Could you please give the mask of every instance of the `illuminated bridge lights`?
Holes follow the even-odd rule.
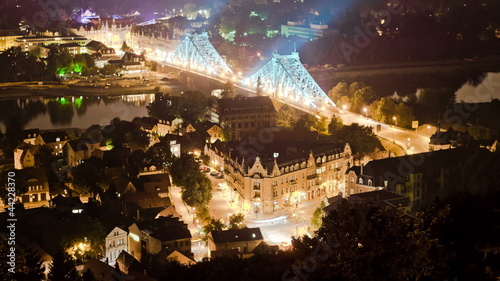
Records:
[[[217,52],[209,40],[206,32],[199,34],[187,34],[186,37],[172,54],[170,58],[167,62],[172,61],[176,64],[188,69],[194,69],[202,71],[207,71],[214,74],[221,73],[220,76],[224,77],[225,73],[232,74],[231,70]]]
[[[295,96],[296,102],[302,101],[302,105],[314,108],[318,107],[313,103],[313,99],[320,99],[334,106],[335,105],[309,74],[300,61],[298,52],[294,52],[290,55],[284,55],[274,54],[272,60],[251,76],[245,80],[245,84],[256,85],[259,78],[262,83],[264,92],[273,97],[278,98],[290,96]]]

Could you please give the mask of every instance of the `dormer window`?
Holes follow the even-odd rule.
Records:
[[[361,178],[359,178],[359,184],[363,184],[363,179]]]

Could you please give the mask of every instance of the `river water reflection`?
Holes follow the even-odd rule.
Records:
[[[13,116],[17,117],[21,125],[25,128],[53,129],[64,128],[86,128],[94,124],[98,124],[102,125],[109,124],[114,117],[118,117],[123,120],[131,120],[135,117],[140,116],[147,116],[147,111],[146,107],[150,102],[154,101],[154,94],[140,94],[138,95],[132,95],[95,97],[70,96],[55,98],[47,98],[4,100],[0,101],[0,119],[2,123],[3,130],[5,130],[5,122],[9,120]]]

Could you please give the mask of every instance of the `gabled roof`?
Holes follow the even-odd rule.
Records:
[[[58,138],[60,142],[61,141],[69,140],[69,136],[67,135],[66,131],[46,131],[41,133],[41,137],[45,143],[53,143],[59,141],[57,140]]]
[[[375,206],[387,206],[385,205],[397,207],[400,205],[403,206],[409,206],[409,198],[405,196],[386,190],[378,190],[374,191],[359,193],[348,196],[348,201],[353,202],[368,201],[372,201]]]
[[[38,129],[28,129],[26,130],[22,130],[21,133],[20,137],[22,140],[26,139],[38,137],[36,136],[40,135],[40,130]]]
[[[164,242],[183,239],[188,239],[193,238],[187,226],[183,221],[175,217],[169,216],[167,217],[160,217],[155,219],[151,221],[146,221],[142,222],[138,225],[140,229],[149,233],[149,235],[159,240]]]
[[[151,130],[154,126],[158,124],[159,120],[155,118],[151,117],[143,117],[136,121],[135,122],[141,125],[144,129]]]
[[[230,229],[222,231],[215,231],[209,232],[212,236],[214,243],[218,244],[221,243],[230,243],[239,242],[252,241],[263,240],[263,237],[260,228],[244,228],[242,229]]]
[[[87,145],[85,144],[89,143],[89,141],[84,139],[80,139],[78,140],[71,140],[67,142],[67,145],[69,145],[73,151],[77,152],[80,151],[85,151],[89,149]]]

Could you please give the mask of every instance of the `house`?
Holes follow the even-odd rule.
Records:
[[[122,251],[116,260],[117,265],[118,264],[120,271],[126,274],[131,274],[138,273],[142,274],[146,271],[145,270],[144,266],[133,256],[127,252],[126,251]]]
[[[463,146],[467,146],[471,140],[470,136],[468,132],[462,132],[454,130],[451,126],[446,131],[442,132],[439,126],[437,128],[437,132],[430,137],[429,148],[430,151],[459,147]]]
[[[374,206],[384,207],[387,206],[398,208],[402,208],[409,211],[409,198],[405,196],[386,190],[375,190],[377,191],[372,191],[354,194],[349,196],[345,199],[339,195],[333,197],[327,198],[328,205],[323,209],[327,213],[338,208],[342,201],[345,200],[349,201],[350,203],[367,202],[372,202]]]
[[[40,130],[38,129],[27,129],[29,130],[25,130],[21,131],[21,134],[20,139],[22,139],[24,143],[35,145],[35,141],[36,137],[40,134]]]
[[[182,265],[187,266],[188,266],[196,264],[196,261],[180,252],[176,250],[171,250],[170,252],[166,254],[166,260],[169,262],[173,262],[173,261],[177,262]]]
[[[69,141],[69,137],[67,133],[64,131],[45,131],[38,135],[35,139],[35,145],[47,145],[53,151],[54,155],[58,156],[62,156],[63,154],[63,146]]]
[[[22,143],[14,149],[14,168],[18,170],[21,169],[33,167],[35,166],[35,154],[38,149],[38,147],[37,146],[26,143]]]
[[[243,255],[251,253],[259,244],[263,242],[263,237],[260,228],[245,228],[241,229],[230,229],[222,231],[213,231],[208,234],[208,256],[212,258],[218,256],[235,252],[239,255]]]
[[[77,166],[82,163],[83,160],[90,158],[95,150],[99,150],[100,146],[100,142],[94,141],[93,143],[88,140],[84,139],[80,139],[78,140],[71,140],[67,142],[63,147],[63,157],[67,165],[73,167]]]
[[[206,122],[188,124],[185,128],[185,132],[188,133],[196,132],[203,133],[206,135],[206,139],[207,143],[213,143],[218,140],[222,140],[224,139],[223,130],[219,125],[208,121],[204,121]]]
[[[118,257],[122,251],[128,251],[128,235],[127,231],[119,227],[114,227],[107,235],[105,239],[105,256],[108,264],[114,266]]]
[[[135,216],[136,220],[144,219],[148,219],[144,216],[150,213],[149,218],[153,218],[162,210],[167,207],[171,205],[170,197],[158,197],[158,192],[152,192],[140,191],[138,192],[134,192],[126,193],[121,196],[124,204],[124,214],[130,216]],[[147,211],[152,209],[152,212]]]
[[[237,140],[242,138],[245,134],[258,132],[261,129],[275,127],[276,121],[277,113],[270,97],[268,96],[258,96],[254,97],[223,98],[218,100],[219,118],[221,127],[227,126],[231,131],[231,139]]]
[[[192,257],[193,255],[191,251],[191,240],[192,236],[186,224],[178,218],[170,217],[160,217],[151,221],[145,221],[140,223],[139,227],[141,230],[141,239],[145,245],[145,249],[148,254],[158,254],[162,249],[171,250],[176,250],[185,255]]]
[[[49,192],[49,185],[47,175],[45,169],[41,167],[37,168],[26,168],[17,172],[16,173],[16,188],[19,190],[23,190],[27,191],[23,195],[16,198],[23,204],[26,209],[30,208],[34,208],[44,206],[49,206],[50,195]]]
[[[374,160],[361,167],[357,166],[352,167],[346,172],[345,183],[345,195],[350,196],[360,193],[383,189],[408,197],[410,206],[412,211],[416,211],[431,206],[437,199],[444,200],[448,197],[451,191],[448,187],[456,185],[461,179],[455,176],[461,172],[467,160],[475,153],[491,153],[485,149],[476,150],[461,147],[463,148],[440,150],[430,152],[383,159]]]
[[[140,130],[145,131],[150,139],[150,143],[152,143],[159,135],[160,137],[158,128],[159,124],[161,124],[159,120],[155,118],[149,117],[142,117],[134,120],[135,123],[139,124],[140,128]]]
[[[67,197],[60,194],[58,194],[58,195],[51,199],[50,202],[50,206],[55,208],[57,210],[62,213],[67,212],[77,213],[81,213],[84,209],[84,205],[80,199],[80,197],[70,197],[72,196]]]
[[[158,135],[160,136],[164,136],[170,134],[177,134],[179,130],[182,127],[183,119],[174,115],[167,115],[164,119],[160,119],[158,123],[157,122],[158,131]]]
[[[170,178],[169,174],[154,174],[152,175],[143,175],[139,177],[138,182],[139,183],[138,188],[146,192],[152,193],[156,193],[157,197],[164,198],[169,196],[169,189],[171,185],[170,182]]]
[[[206,146],[205,154],[210,157],[210,162],[220,164],[222,157],[224,176],[229,187],[229,197],[240,208],[241,212],[247,211],[269,213],[294,206],[303,201],[312,200],[320,196],[332,196],[344,191],[344,179],[346,170],[350,167],[352,161],[351,156],[351,150],[348,144],[341,146],[334,144],[311,142],[290,142],[274,142],[263,145],[258,143],[252,145],[248,144],[243,146],[241,142],[216,143]],[[261,149],[257,153],[257,146]]]

